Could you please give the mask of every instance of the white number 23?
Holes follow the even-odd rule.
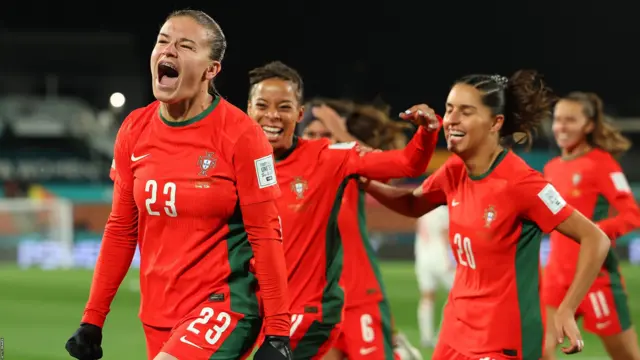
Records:
[[[229,327],[231,323],[231,318],[229,314],[223,311],[222,311],[217,314],[216,321],[220,324],[214,325],[205,332],[205,340],[211,345],[217,344],[223,334]],[[196,324],[200,324],[207,325],[214,315],[214,310],[209,307],[205,307],[201,310],[200,317],[192,321],[187,328],[187,330],[197,335],[200,335],[200,330],[195,327]]]
[[[177,217],[177,213],[175,204],[176,198],[176,184],[172,182],[168,182],[164,184],[163,194],[169,198],[165,202],[164,210],[167,216],[172,217]],[[149,194],[148,198],[145,200],[145,204],[147,211],[150,216],[159,216],[161,212],[152,210],[151,206],[155,204],[157,200],[158,194],[158,185],[157,181],[153,180],[148,180],[145,185],[145,192]]]

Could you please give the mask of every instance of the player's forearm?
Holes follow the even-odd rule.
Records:
[[[260,293],[264,311],[265,335],[284,336],[289,336],[290,326],[289,303],[287,279],[287,273],[281,236],[280,222],[276,205],[274,201],[266,202],[242,206],[243,219],[250,243],[253,249],[255,262],[254,267],[260,289]]]
[[[370,181],[366,186],[365,191],[384,206],[402,215],[409,217],[417,218],[427,213],[428,211],[419,206],[420,199],[414,196],[412,189],[401,188],[389,185],[376,181]]]
[[[102,241],[102,245],[94,271],[90,295],[82,318],[82,322],[93,324],[97,326],[102,327],[110,308],[110,306],[131,264],[136,248],[136,238],[124,238],[106,231]]]
[[[131,189],[119,181],[115,182],[113,195],[112,210],[106,225],[101,247],[94,272],[90,295],[81,321],[102,327],[110,308],[111,303],[131,264],[137,244],[137,210]]]
[[[403,150],[396,150],[381,152],[375,152],[367,153],[362,159],[362,163],[358,173],[368,178],[378,180],[385,180],[390,178],[415,177],[422,175],[426,170],[435,150],[438,133],[437,131],[428,131],[421,126],[412,139]]]
[[[580,248],[576,270],[574,278],[559,308],[569,309],[575,312],[598,275],[610,249],[610,241],[602,231],[594,227],[594,231],[590,231],[588,235],[576,240],[580,241]]]
[[[618,211],[618,215],[603,220],[597,223],[597,224],[613,242],[618,238],[636,229],[640,228],[640,211],[632,198],[629,203],[616,206],[616,210]]]

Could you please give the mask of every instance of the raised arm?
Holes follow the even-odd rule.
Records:
[[[289,302],[286,269],[283,249],[280,219],[275,200],[280,194],[275,172],[272,149],[260,127],[256,124],[246,131],[238,141],[234,150],[233,164],[236,174],[236,184],[245,228],[254,253],[255,262],[254,266],[260,290],[264,311],[264,334],[270,336],[289,336],[290,328]]]
[[[131,121],[125,120],[117,136],[114,151],[114,160],[112,164],[112,177],[114,181],[112,208],[105,228],[100,251],[94,272],[89,298],[84,311],[82,322],[102,327],[109,311],[113,299],[131,264],[135,252],[138,236],[138,213],[133,194],[133,177],[130,165],[130,155],[127,134]]]

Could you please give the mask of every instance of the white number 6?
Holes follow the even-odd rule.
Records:
[[[369,343],[374,341],[375,337],[375,333],[373,327],[372,329],[373,320],[371,315],[369,314],[363,314],[360,318],[361,329],[362,333],[362,338],[364,341]]]

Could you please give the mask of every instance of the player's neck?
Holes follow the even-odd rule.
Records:
[[[160,109],[163,119],[170,122],[181,122],[186,121],[198,115],[207,109],[211,104],[214,97],[206,92],[200,92],[196,97],[171,104],[165,103],[161,103]]]
[[[476,151],[473,155],[467,157],[463,157],[463,160],[467,169],[468,174],[471,176],[480,176],[487,173],[491,168],[494,163],[500,154],[504,151],[504,147],[500,145],[492,145],[488,149],[484,149],[480,151]]]
[[[571,148],[568,148],[562,149],[562,158],[565,159],[572,159],[580,156],[588,152],[592,149],[591,145],[590,145],[585,141]]]

